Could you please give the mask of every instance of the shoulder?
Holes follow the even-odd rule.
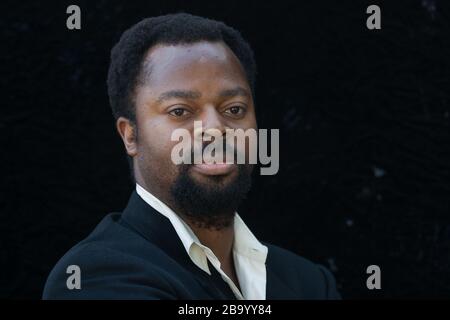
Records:
[[[277,270],[281,269],[285,272],[300,272],[310,274],[318,274],[319,270],[318,265],[311,261],[288,250],[272,244],[264,243],[268,248],[268,259],[273,267],[277,269]]]
[[[171,299],[172,287],[170,283],[170,275],[162,266],[166,257],[157,247],[145,241],[138,235],[122,227],[114,221],[114,214],[107,215],[90,235],[72,248],[58,261],[48,277],[44,288],[43,299],[116,299],[116,292],[120,289],[121,299],[137,299],[144,298]],[[145,242],[147,252],[143,257],[141,248]],[[73,286],[76,281],[79,276],[79,288]],[[148,259],[149,255],[153,259]]]
[[[282,248],[272,244],[264,243],[268,248],[267,268],[278,277],[282,281],[294,291],[303,297],[309,298],[330,299],[342,299],[337,289],[335,278],[331,272],[324,266],[313,262],[288,250]]]

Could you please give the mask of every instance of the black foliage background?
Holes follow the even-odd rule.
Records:
[[[39,299],[47,276],[58,259],[73,245],[87,235],[107,212],[122,210],[132,189],[123,148],[115,129],[108,103],[105,82],[110,49],[125,29],[145,17],[174,12],[184,11],[220,20],[240,30],[255,50],[259,71],[257,86],[257,106],[260,128],[281,128],[281,167],[278,175],[258,177],[248,200],[239,211],[257,236],[327,266],[334,273],[344,298],[450,297],[450,172],[449,63],[450,13],[448,1],[428,0],[374,2],[358,1],[219,1],[171,1],[99,1],[1,1],[1,95],[0,133],[1,151],[0,214],[0,297]],[[82,30],[69,32],[66,27],[66,7],[77,3],[82,9]],[[366,267],[373,264],[380,265],[382,273],[382,290],[369,291],[366,287]],[[379,4],[382,14],[382,29],[373,31],[366,29],[366,9],[369,4]]]

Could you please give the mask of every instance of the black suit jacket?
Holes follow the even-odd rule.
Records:
[[[169,220],[150,206],[134,191],[123,213],[111,213],[102,220],[90,235],[67,252],[58,262],[48,277],[43,294],[43,299],[236,299],[231,290],[212,265],[210,268],[212,275],[207,274],[192,262],[176,232]],[[328,270],[286,250],[263,242],[269,248],[266,262],[267,276],[266,299],[340,299],[334,279]],[[81,271],[81,289],[68,289],[66,283],[69,275],[66,271],[69,265],[78,265]]]

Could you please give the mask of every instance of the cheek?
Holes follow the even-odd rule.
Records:
[[[144,166],[149,170],[153,171],[155,175],[172,175],[177,172],[176,166],[171,159],[171,153],[173,148],[179,141],[171,141],[172,129],[166,125],[161,124],[159,125],[148,125],[146,126],[138,132],[138,153]]]
[[[246,163],[250,162],[250,154],[252,154],[252,158],[257,158],[259,134],[258,135],[258,130],[256,120],[254,117],[250,117],[245,128],[242,129],[246,130],[250,130],[255,132],[255,138],[252,139],[248,138],[245,139],[245,144],[240,146],[237,146],[237,151],[245,154]]]

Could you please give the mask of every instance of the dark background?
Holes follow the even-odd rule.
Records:
[[[115,131],[107,96],[106,79],[110,50],[124,30],[145,17],[181,11],[221,20],[241,31],[255,51],[259,72],[256,91],[259,127],[280,129],[280,170],[277,175],[257,177],[252,191],[240,212],[257,237],[289,249],[329,268],[335,274],[343,298],[450,297],[450,128],[449,66],[450,12],[448,1],[296,1],[290,2],[242,1],[175,2],[131,1],[1,1],[1,86],[0,140],[1,144],[0,215],[0,297],[39,299],[50,269],[66,251],[89,233],[106,213],[123,209],[133,187],[121,141]],[[72,32],[66,28],[66,7],[74,3],[81,7],[82,30]],[[381,6],[382,30],[366,29],[366,8],[370,3]],[[380,265],[382,289],[371,291],[366,288],[366,267],[373,264]]]

